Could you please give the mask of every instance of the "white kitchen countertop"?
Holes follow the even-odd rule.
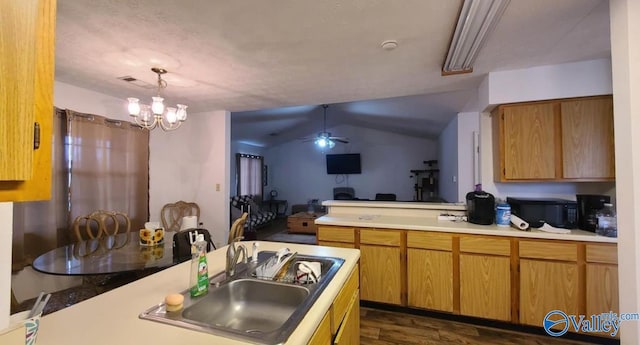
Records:
[[[167,294],[180,292],[188,288],[190,269],[190,261],[180,264],[82,302],[45,316],[41,320],[37,341],[39,345],[108,344],[191,344],[249,344],[245,342],[148,320],[139,319],[138,315],[145,310],[163,301]],[[359,250],[297,244],[260,241],[260,250],[275,251],[285,246],[301,254],[343,258],[345,262],[285,344],[306,344],[319,324],[359,259]],[[210,276],[224,270],[227,245],[207,255]],[[244,241],[245,245],[250,251],[253,241]]]
[[[580,230],[572,230],[567,234],[561,234],[545,232],[538,230],[524,231],[518,230],[512,227],[503,227],[495,225],[479,225],[460,221],[456,222],[452,221],[438,220],[437,217],[421,217],[366,214],[367,209],[363,209],[361,214],[330,214],[320,217],[315,220],[315,224],[320,225],[327,225],[356,227],[379,228],[414,230],[472,234],[482,235],[507,236],[528,238],[580,241],[609,243],[617,243],[617,238],[613,238],[597,235],[591,232]]]

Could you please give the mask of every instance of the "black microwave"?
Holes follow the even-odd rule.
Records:
[[[511,213],[521,218],[530,224],[533,228],[542,226],[543,222],[548,224],[554,227],[572,229],[577,228],[577,202],[568,200],[553,198],[542,199],[526,198],[521,198],[507,197],[507,202],[511,207]]]

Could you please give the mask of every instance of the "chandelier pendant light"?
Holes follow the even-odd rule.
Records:
[[[177,129],[187,119],[187,106],[183,104],[177,104],[176,107],[165,107],[164,103],[164,99],[161,95],[161,90],[167,87],[167,82],[162,79],[162,75],[167,73],[166,69],[154,67],[150,69],[157,74],[157,95],[153,97],[151,105],[141,104],[138,98],[128,98],[128,109],[130,116],[132,116],[137,124],[145,129],[152,130],[158,127],[165,131],[169,131]]]

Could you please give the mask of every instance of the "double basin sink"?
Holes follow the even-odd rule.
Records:
[[[207,295],[191,298],[188,290],[183,291],[184,299],[184,306],[182,310],[174,312],[167,312],[165,304],[158,304],[140,314],[140,318],[156,321],[185,328],[232,338],[258,344],[283,344],[301,321],[344,262],[344,259],[303,255],[298,254],[290,260],[285,277],[295,277],[298,261],[319,262],[321,266],[321,275],[317,282],[304,284],[290,279],[268,280],[256,277],[256,270],[275,254],[274,252],[260,252],[257,264],[238,264],[235,276],[227,278],[224,271],[210,278],[211,285]]]

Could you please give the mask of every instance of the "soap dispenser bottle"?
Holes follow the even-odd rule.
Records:
[[[193,244],[192,258],[191,263],[190,288],[190,295],[193,297],[201,296],[207,293],[209,284],[208,275],[208,267],[206,255],[207,251],[207,243],[204,238],[204,234],[197,234],[196,240]]]

